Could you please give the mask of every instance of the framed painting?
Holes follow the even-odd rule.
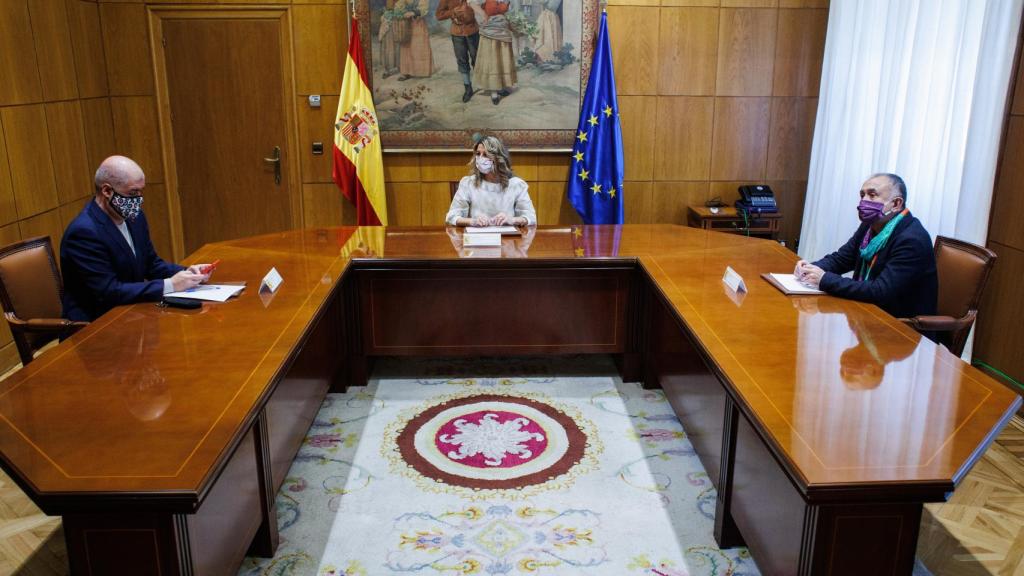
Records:
[[[497,135],[510,147],[521,149],[568,149],[572,146],[598,25],[599,0],[356,0],[355,8],[385,151],[467,149],[475,132]]]

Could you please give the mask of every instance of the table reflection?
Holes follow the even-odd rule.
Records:
[[[522,235],[502,235],[501,246],[483,247],[476,246],[472,247],[465,247],[463,241],[464,229],[460,227],[449,227],[445,229],[453,247],[460,258],[527,258],[529,249],[535,236],[537,229],[533,226],[520,228]]]

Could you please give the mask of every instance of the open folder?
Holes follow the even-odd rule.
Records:
[[[815,295],[826,294],[822,291],[808,286],[797,280],[794,274],[765,273],[760,276],[787,295]]]
[[[166,297],[172,297],[193,299],[210,301],[223,302],[242,291],[246,286],[243,284],[202,284],[187,290],[169,293],[164,295]]]

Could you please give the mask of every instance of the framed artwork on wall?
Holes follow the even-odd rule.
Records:
[[[355,8],[385,151],[468,149],[476,132],[497,135],[510,147],[522,149],[569,149],[572,145],[598,24],[599,0],[356,0]]]

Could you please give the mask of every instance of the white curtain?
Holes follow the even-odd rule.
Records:
[[[1023,0],[832,0],[830,11],[819,100],[799,254],[812,261],[834,250],[848,239],[857,226],[856,207],[860,184],[874,172],[893,172],[902,175],[908,187],[908,206],[932,235],[946,235],[981,244],[985,243],[1001,131]]]

